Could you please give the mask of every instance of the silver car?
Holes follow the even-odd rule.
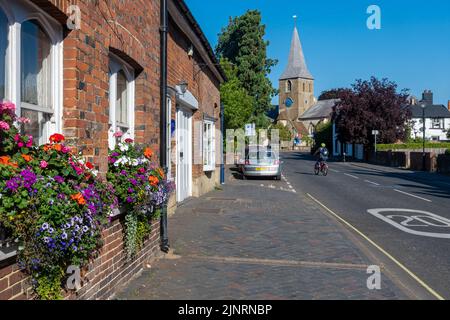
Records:
[[[249,151],[246,156],[245,163],[242,167],[242,174],[244,179],[247,177],[272,177],[277,180],[281,180],[281,166],[280,161],[278,155],[271,151],[272,150],[268,150],[263,152],[259,151]]]

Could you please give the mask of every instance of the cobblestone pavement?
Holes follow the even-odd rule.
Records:
[[[367,285],[367,267],[374,264],[348,236],[347,232],[305,196],[296,192],[285,177],[282,181],[242,180],[230,178],[222,190],[216,190],[200,198],[187,200],[169,220],[169,232],[173,253],[158,260],[117,295],[116,299],[186,299],[190,300],[235,299],[409,299],[383,272],[380,290],[368,290]]]

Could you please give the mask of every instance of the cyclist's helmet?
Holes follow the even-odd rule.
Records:
[[[323,142],[321,145],[322,148],[325,148],[326,146],[325,142],[324,144]]]

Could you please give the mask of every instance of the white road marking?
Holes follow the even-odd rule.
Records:
[[[436,238],[450,239],[450,233],[441,233],[419,231],[411,228],[415,227],[419,227],[424,228],[431,227],[450,228],[450,220],[447,219],[429,212],[424,211],[407,209],[402,209],[386,208],[384,209],[371,209],[367,212],[378,218],[386,222],[391,225],[404,232],[416,235],[421,236]],[[421,215],[410,216],[406,215],[391,215],[385,216],[381,214],[383,212],[392,212],[413,213],[417,213]],[[404,220],[400,223],[396,222],[393,218],[400,218]],[[424,219],[432,219],[434,223],[426,220]],[[435,224],[439,222],[439,225]],[[409,224],[414,223],[416,224]]]
[[[413,197],[427,202],[432,202],[431,200],[412,194],[396,189],[394,189],[394,191],[399,192],[399,193]]]
[[[330,168],[329,170],[336,173],[340,173],[340,171],[338,170],[332,169]]]
[[[359,179],[359,177],[346,173],[343,174],[345,175],[355,179]]]
[[[416,275],[400,262],[380,246],[358,229],[341,217],[318,200],[308,193],[307,192],[308,197],[309,197],[325,209],[331,214],[348,227],[354,231],[371,244],[391,260],[396,264],[416,281],[430,293],[439,300],[445,300],[444,298],[428,285]]]
[[[371,184],[372,184],[376,186],[380,186],[380,184],[367,180],[364,181]]]

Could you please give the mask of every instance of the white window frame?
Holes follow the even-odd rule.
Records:
[[[120,128],[127,128],[120,140],[123,141],[127,139],[134,139],[135,135],[135,73],[133,68],[120,58],[110,52],[110,60],[109,67],[110,71],[109,76],[109,123],[110,127],[109,130],[109,147],[112,151],[116,146],[117,139],[113,136],[118,130]],[[124,124],[118,123],[116,120],[117,85],[117,76],[120,71],[123,71],[127,80],[127,109],[128,123]]]
[[[208,120],[204,120],[202,129],[203,137],[203,171],[205,172],[214,171],[215,169],[215,125],[214,121]],[[206,136],[205,133],[205,125],[209,127],[206,131]]]
[[[28,1],[22,0],[11,1],[7,0],[0,0],[0,8],[5,14],[8,20],[9,25],[8,32],[8,46],[6,52],[6,58],[5,71],[6,75],[5,88],[5,100],[10,101],[16,105],[16,114],[20,117],[22,108],[29,110],[42,112],[49,115],[48,120],[44,125],[42,134],[36,142],[40,144],[47,143],[51,134],[62,131],[63,82],[63,30],[61,25],[54,19],[48,15],[37,6]],[[51,57],[50,65],[51,71],[51,94],[50,98],[51,108],[47,106],[39,106],[21,102],[21,28],[23,23],[30,20],[36,20],[49,38],[51,43],[50,53]]]
[[[432,118],[431,121],[431,128],[434,129],[443,129],[444,127],[444,119],[442,118]],[[436,123],[438,123],[438,126],[436,126]]]

